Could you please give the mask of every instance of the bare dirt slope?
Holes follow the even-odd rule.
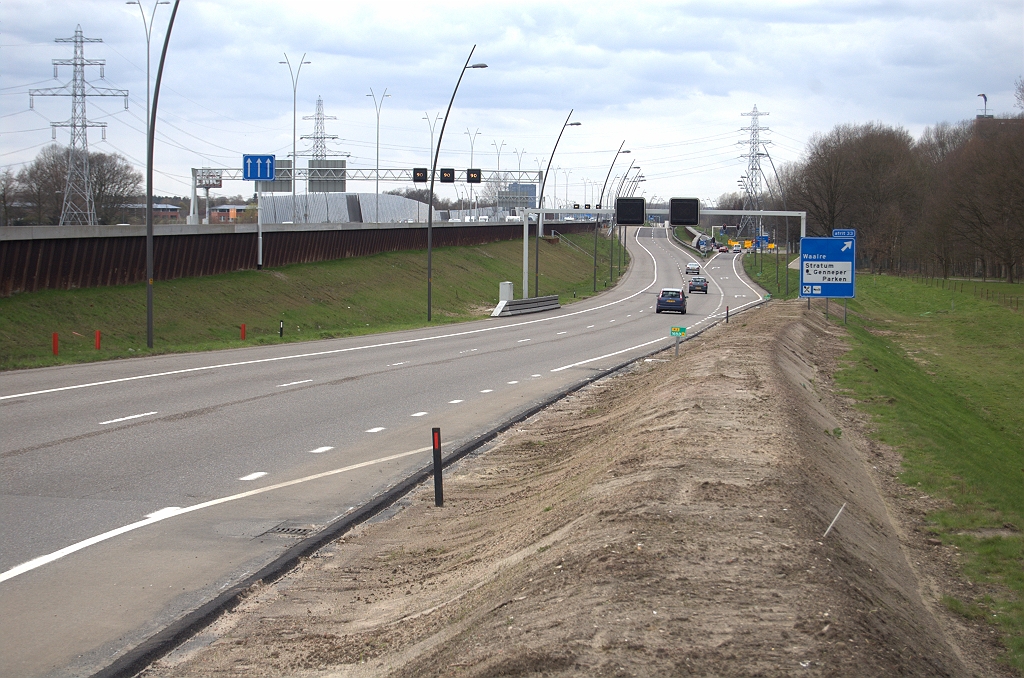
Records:
[[[934,577],[949,571],[952,562],[914,532],[912,504],[894,508],[894,462],[848,427],[854,422],[831,394],[828,372],[841,349],[842,333],[797,302],[774,302],[687,342],[679,359],[644,362],[618,376],[600,381],[510,431],[485,452],[463,461],[446,476],[445,508],[434,508],[431,489],[418,490],[389,518],[362,527],[317,554],[280,582],[260,589],[203,634],[145,672],[147,676],[477,676],[560,675],[955,676],[1001,674],[992,647],[937,606]],[[844,502],[846,506],[828,537],[822,535]],[[920,557],[939,563],[926,573]]]

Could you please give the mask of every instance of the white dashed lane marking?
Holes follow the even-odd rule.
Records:
[[[515,381],[511,381],[507,382],[509,385],[513,385],[518,383],[520,382],[513,380]]]
[[[456,400],[449,401],[449,404],[456,404],[464,402],[464,401],[460,399],[456,399]]]
[[[485,390],[481,390],[480,393],[488,393],[493,392],[493,389],[483,389]]]
[[[267,472],[255,472],[239,478],[237,480],[244,481],[249,481],[256,480],[265,476],[268,475]]]
[[[279,385],[278,384],[277,388],[286,387],[305,383],[309,383],[313,381],[312,379],[307,379],[305,380],[297,381]]]
[[[335,449],[331,446],[322,446],[324,447],[319,447],[310,451],[309,453],[314,454],[320,454]]]
[[[563,332],[558,332],[557,335],[562,335],[568,333],[565,331],[561,331]]]
[[[415,417],[421,417],[427,415],[428,413],[424,411],[414,413],[410,416]]]
[[[385,430],[385,427],[375,427],[364,431],[367,433],[376,433]]]
[[[517,343],[521,343],[530,341],[532,339],[520,339],[522,340],[518,340]]]
[[[99,422],[100,425],[104,425],[126,421],[157,414],[157,411],[127,416],[106,421]]]

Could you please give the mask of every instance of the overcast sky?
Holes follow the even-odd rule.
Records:
[[[467,71],[446,128],[439,167],[470,167],[470,131],[476,132],[473,165],[487,170],[505,169],[528,169],[544,164],[571,108],[581,126],[567,128],[555,157],[559,200],[567,199],[583,202],[599,191],[620,142],[633,153],[619,158],[613,176],[635,162],[646,176],[645,195],[714,197],[737,188],[750,118],[740,115],[757,107],[775,165],[800,159],[809,136],[843,123],[879,122],[905,127],[915,138],[930,124],[974,118],[986,92],[990,113],[1014,113],[1013,84],[1024,71],[1024,2],[999,0],[896,2],[557,2],[356,2],[316,0],[182,0],[171,39],[160,97],[155,181],[157,194],[189,195],[191,167],[240,167],[242,153],[273,153],[287,158],[292,146],[292,88],[284,53],[295,63],[306,53],[297,89],[298,135],[311,134],[316,98],[323,97],[333,152],[349,154],[352,167],[374,167],[376,114],[369,92],[387,92],[380,118],[380,167],[403,168],[428,165],[430,131],[424,115],[443,114],[460,71],[475,43],[473,61],[488,63],[488,69]],[[97,67],[87,67],[86,78],[95,86],[130,90],[128,111],[119,98],[89,98],[89,120],[108,123],[105,142],[98,129],[89,132],[90,150],[119,153],[145,168],[146,43],[140,7],[117,0],[0,0],[0,166],[18,170],[52,139],[49,123],[70,118],[70,97],[38,97],[30,110],[28,89],[58,86],[71,80],[71,67],[61,67],[54,81],[51,60],[72,58],[72,47],[53,40],[72,36],[79,23],[86,37],[104,41],[85,45],[85,58],[106,60],[104,81]],[[153,79],[171,6],[157,8],[152,48]],[[229,182],[221,194],[250,194],[252,184]],[[350,182],[349,190],[373,192],[373,184]],[[68,130],[58,128],[57,141],[68,144]],[[143,0],[148,17],[154,0]]]

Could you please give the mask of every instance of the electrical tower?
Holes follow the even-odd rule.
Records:
[[[72,114],[69,120],[62,122],[51,122],[52,134],[55,140],[57,127],[68,127],[72,130],[68,152],[67,175],[60,221],[60,225],[74,224],[96,225],[96,218],[94,201],[90,180],[87,132],[87,127],[100,127],[105,140],[106,122],[89,122],[86,113],[86,97],[91,96],[118,96],[124,98],[124,108],[128,109],[128,91],[94,87],[85,80],[85,66],[99,66],[101,80],[104,76],[105,60],[84,59],[84,43],[99,43],[102,39],[84,38],[81,26],[77,25],[73,38],[55,38],[56,43],[74,43],[74,55],[72,59],[53,59],[54,79],[58,77],[58,66],[73,66],[72,81],[61,87],[29,90],[30,108],[34,108],[34,96],[70,96],[72,100]]]
[[[333,120],[337,120],[336,116],[325,116],[324,113],[322,96],[317,98],[316,109],[315,115],[311,116],[304,116],[302,120],[314,120],[314,133],[311,135],[306,135],[299,137],[304,140],[309,139],[313,139],[312,158],[320,160],[326,159],[327,155],[326,140],[330,139],[334,140],[338,139],[338,135],[326,135],[325,130],[324,121],[328,119]]]
[[[752,111],[740,115],[751,118],[751,125],[740,130],[750,132],[748,153],[740,156],[748,161],[746,174],[740,179],[745,192],[743,210],[758,210],[763,209],[761,198],[762,190],[762,175],[760,165],[760,159],[767,156],[761,149],[763,144],[771,143],[770,140],[764,141],[760,140],[760,131],[770,131],[768,127],[759,126],[759,116],[768,116],[768,112],[759,112],[755,104]],[[761,236],[761,220],[759,216],[756,220],[748,215],[741,218],[740,231],[754,232],[756,236]]]

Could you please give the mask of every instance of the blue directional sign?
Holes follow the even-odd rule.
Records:
[[[275,155],[243,155],[243,180],[248,180],[273,181],[275,178]]]
[[[856,229],[833,229],[832,234],[832,238],[856,238]]]
[[[855,258],[856,240],[852,238],[836,238],[806,237],[801,239],[800,262],[800,297],[855,298]]]

